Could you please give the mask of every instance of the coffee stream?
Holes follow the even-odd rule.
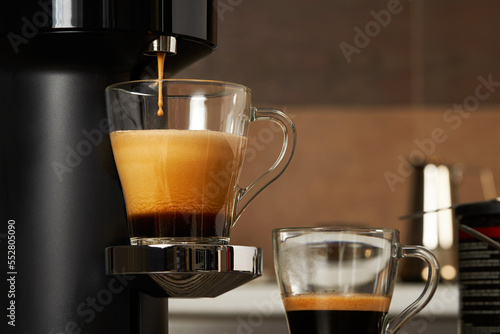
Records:
[[[162,116],[164,115],[163,106],[163,87],[161,80],[163,79],[164,73],[164,64],[166,53],[162,52],[158,52],[157,54],[158,72],[158,109],[157,114],[158,116]]]

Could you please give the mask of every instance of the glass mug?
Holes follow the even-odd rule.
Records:
[[[124,195],[128,219],[131,244],[136,245],[180,243],[228,244],[231,229],[251,200],[268,185],[279,177],[289,164],[295,147],[296,137],[295,126],[289,117],[281,111],[273,109],[258,109],[252,106],[250,89],[242,85],[223,82],[199,80],[142,80],[115,84],[108,87],[105,92],[113,153]],[[263,175],[247,187],[241,187],[238,183],[247,147],[249,123],[263,120],[273,122],[278,132],[283,133],[283,145],[276,161]]]
[[[385,228],[378,229],[330,228],[285,228],[273,230],[273,243],[275,268],[280,287],[290,333],[329,334],[335,333],[352,334],[366,334],[395,333],[413,316],[419,312],[431,299],[437,287],[439,274],[439,265],[433,254],[428,250],[420,246],[402,246],[399,241],[399,230]],[[418,299],[400,314],[391,319],[387,317],[397,273],[398,261],[404,257],[416,257],[426,262],[428,267],[428,279],[422,293]]]

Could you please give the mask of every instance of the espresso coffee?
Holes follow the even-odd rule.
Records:
[[[166,53],[162,52],[158,52],[157,54],[158,74],[158,109],[157,114],[158,116],[162,116],[164,115],[163,106],[163,85],[161,82],[164,76],[164,65]]]
[[[240,168],[244,157],[247,138],[228,133],[205,130],[160,130],[124,130],[111,133],[111,142],[125,198],[132,242],[145,238],[155,238],[163,241],[190,242],[220,242],[228,239],[230,227],[234,217],[234,207]]]
[[[290,334],[335,334],[339,333],[344,334],[378,334],[382,333],[382,327],[389,308],[390,300],[388,297],[371,295],[337,295],[320,294],[316,295],[302,295],[284,298],[284,302]]]

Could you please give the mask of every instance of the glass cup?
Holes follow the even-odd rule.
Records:
[[[285,228],[273,230],[273,244],[276,274],[280,287],[290,333],[330,334],[334,333],[353,334],[368,334],[395,333],[430,301],[437,287],[439,274],[439,266],[436,259],[430,251],[420,246],[402,246],[399,241],[399,231],[387,228],[376,229],[324,228]],[[402,257],[415,257],[427,262],[428,278],[421,296],[401,313],[392,319],[387,317],[397,273],[398,263]]]
[[[228,244],[231,229],[251,200],[268,185],[279,177],[289,164],[295,147],[296,133],[294,124],[287,115],[277,109],[258,109],[252,106],[250,89],[242,85],[223,82],[195,80],[146,80],[119,83],[106,88],[107,111],[110,124],[110,135],[113,152],[125,199],[132,245],[186,243],[211,244]],[[247,147],[249,126],[252,121],[271,121],[273,132],[283,133],[283,144],[277,159],[270,169],[247,187],[241,187],[238,182]]]

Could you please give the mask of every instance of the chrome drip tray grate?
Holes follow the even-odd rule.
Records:
[[[179,245],[117,246],[106,248],[106,275],[126,275],[135,277],[132,281],[136,288],[155,297],[183,297],[187,298],[202,297],[215,297],[246,283],[262,275],[262,252],[260,248],[245,246],[186,244]]]

